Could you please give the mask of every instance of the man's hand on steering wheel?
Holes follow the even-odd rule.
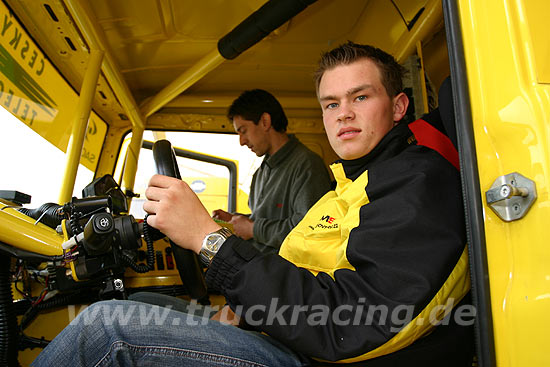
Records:
[[[221,228],[210,216],[196,195],[184,181],[174,178],[161,175],[154,175],[151,179],[145,193],[147,200],[143,205],[143,209],[149,214],[148,219],[148,224],[159,230],[172,240],[173,242],[182,247],[193,251],[198,254],[204,238],[208,233],[213,232]]]

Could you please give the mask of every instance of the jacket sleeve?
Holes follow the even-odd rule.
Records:
[[[284,219],[255,217],[253,231],[255,240],[270,247],[279,248],[283,241],[291,230],[299,223],[307,212],[324,194],[330,190],[330,177],[327,169],[321,159],[317,157],[319,159],[305,161],[303,165],[297,168],[287,194],[292,208],[292,214]]]
[[[384,176],[371,169],[367,191],[371,202],[360,209],[360,224],[350,232],[346,253],[347,259],[354,269],[340,269],[331,274],[322,272],[315,274],[291,263],[277,255],[260,255],[233,235],[215,256],[206,276],[209,287],[222,292],[226,297],[232,309],[241,315],[249,325],[274,337],[294,350],[311,357],[334,361],[358,357],[387,343],[408,321],[422,310],[444,284],[464,249],[465,237],[462,205],[458,175],[455,169],[445,162],[432,169],[411,170],[404,167],[389,167],[391,174]]]

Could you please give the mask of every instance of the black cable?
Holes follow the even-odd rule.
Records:
[[[18,211],[43,223],[51,228],[55,229],[61,222],[64,217],[58,213],[58,209],[62,207],[55,203],[46,203],[35,209],[21,208],[17,209]]]
[[[154,253],[153,240],[151,236],[150,229],[150,227],[147,222],[147,218],[149,214],[147,214],[144,219],[143,226],[143,235],[145,242],[146,240],[147,248],[147,265],[149,270],[153,270],[154,268],[154,264],[155,258]]]
[[[408,29],[409,29],[409,25],[401,12],[399,8],[395,3],[394,0],[390,0],[393,5],[397,11],[407,28]]]
[[[22,295],[25,300],[29,300],[31,299],[30,295],[23,291],[18,288],[19,277],[23,267],[23,261],[20,259],[16,260],[18,261],[14,278],[14,287],[16,291]]]
[[[123,253],[121,254],[121,258],[125,264],[138,273],[145,273],[150,271],[154,269],[154,265],[155,259],[154,252],[153,241],[150,234],[150,228],[147,222],[148,213],[144,218],[143,227],[143,236],[146,242],[147,246],[147,265],[138,264],[129,256]]]
[[[395,3],[394,0],[390,0],[391,2],[394,6],[404,23],[409,31],[410,31],[419,18],[425,9],[424,7],[420,8],[413,18],[410,22],[407,22],[399,8]]]
[[[5,366],[13,366],[17,365],[18,343],[17,322],[10,280],[11,276],[10,271],[11,257],[2,255],[0,258],[0,365]]]
[[[30,349],[37,348],[44,348],[48,345],[50,341],[45,339],[44,337],[39,338],[31,337],[28,336],[23,333],[20,334],[19,345],[19,350],[24,350],[30,348]]]
[[[95,301],[97,297],[94,292],[90,292],[84,289],[71,294],[59,295],[45,301],[39,303],[28,308],[21,320],[19,328],[22,331],[35,319],[39,312],[51,309],[74,304],[84,304]]]
[[[83,227],[81,226],[79,222],[81,218],[81,212],[77,212],[72,214],[69,220],[69,226],[72,233],[68,234],[71,236],[75,236],[79,234],[84,231]]]
[[[23,260],[37,262],[56,262],[63,261],[64,259],[63,255],[58,255],[50,256],[32,252],[20,249],[16,247],[0,242],[0,254],[4,254],[8,256],[12,256]]]

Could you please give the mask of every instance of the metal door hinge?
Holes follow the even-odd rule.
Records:
[[[523,218],[537,197],[535,182],[516,172],[514,172],[497,178],[491,187],[486,193],[486,197],[487,203],[491,208],[502,220],[507,222],[517,220]]]

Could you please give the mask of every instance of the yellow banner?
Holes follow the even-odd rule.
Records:
[[[62,151],[66,151],[71,132],[79,96],[61,76],[2,2],[0,2],[0,104],[20,120]],[[94,172],[107,130],[107,125],[92,110],[90,117],[81,158],[81,163]]]

